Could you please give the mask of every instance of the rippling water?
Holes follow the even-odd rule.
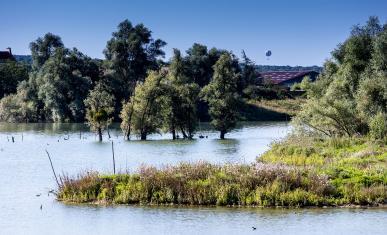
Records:
[[[285,122],[266,123],[243,123],[234,131],[227,135],[228,139],[222,141],[217,139],[218,135],[204,123],[198,133],[209,137],[190,141],[179,140],[173,142],[168,134],[151,136],[149,141],[123,141],[120,130],[113,128],[110,132],[112,139],[108,140],[106,134],[104,143],[96,143],[94,134],[89,132],[84,124],[0,124],[0,234],[214,234],[387,234],[387,209],[310,209],[296,210],[240,208],[193,207],[88,206],[68,205],[57,202],[52,195],[48,196],[47,192],[55,186],[45,149],[50,152],[56,171],[74,174],[83,170],[96,170],[107,173],[112,172],[111,151],[111,140],[114,141],[117,170],[134,170],[142,163],[159,166],[165,164],[175,164],[182,161],[192,161],[203,160],[216,163],[237,162],[241,163],[254,161],[256,157],[267,149],[270,142],[284,137],[291,129]],[[252,225],[258,229],[252,231]]]

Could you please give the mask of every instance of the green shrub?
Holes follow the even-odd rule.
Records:
[[[384,113],[378,113],[378,114],[374,116],[371,120],[369,125],[370,127],[370,136],[374,139],[386,139],[387,137],[387,115]]]

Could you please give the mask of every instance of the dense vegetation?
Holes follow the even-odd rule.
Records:
[[[307,206],[375,205],[385,204],[387,199],[387,146],[382,143],[369,142],[364,139],[334,139],[327,141],[307,139],[289,138],[286,142],[274,144],[271,150],[258,159],[256,163],[249,165],[216,165],[202,162],[191,164],[185,163],[175,166],[167,166],[161,169],[143,165],[137,172],[130,174],[104,175],[93,172],[89,172],[74,178],[63,176],[59,190],[58,199],[67,202],[87,203],[146,204],[222,205],[261,206],[265,207],[274,206],[298,207]]]
[[[306,83],[308,100],[302,109],[295,122],[302,132],[306,133],[324,135],[329,137],[342,136],[350,137],[355,135],[360,136],[370,135],[374,138],[379,139],[386,138],[387,134],[387,25],[380,25],[377,18],[371,17],[365,26],[356,25],[353,29],[349,38],[337,47],[337,49],[332,52],[333,58],[325,63],[323,73],[315,83]]]
[[[186,51],[185,57],[175,48],[173,57],[168,63],[161,60],[164,56],[163,48],[166,44],[162,39],[153,39],[151,31],[142,24],[134,25],[127,20],[121,22],[104,49],[105,60],[92,59],[77,50],[66,48],[59,36],[48,33],[30,44],[32,58],[30,67],[24,63],[9,61],[0,66],[0,120],[11,122],[80,122],[87,121],[92,129],[96,131],[102,141],[102,132],[113,120],[120,121],[125,136],[128,140],[133,133],[144,139],[149,134],[163,130],[170,131],[173,137],[193,138],[198,121],[211,121],[220,132],[221,139],[233,127],[238,119],[240,110],[236,104],[245,102],[240,98],[262,97],[267,95],[259,91],[265,90],[254,65],[243,51],[241,61],[232,53],[223,49],[211,48],[196,43]],[[278,91],[272,91],[268,97],[274,96]],[[258,85],[262,86],[261,90],[254,89]]]

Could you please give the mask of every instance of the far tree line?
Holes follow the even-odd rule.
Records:
[[[214,127],[219,130],[221,138],[234,127],[238,117],[238,103],[243,101],[244,91],[252,91],[248,87],[260,83],[254,63],[242,52],[242,62],[230,51],[214,48],[209,49],[204,45],[196,43],[186,51],[185,57],[179,50],[174,49],[172,58],[167,62],[163,61],[165,53],[163,49],[166,44],[162,39],[153,39],[151,31],[142,24],[133,25],[129,20],[121,22],[104,49],[105,60],[93,59],[74,48],[66,48],[59,36],[48,33],[30,44],[32,59],[31,67],[12,61],[6,63],[8,67],[1,66],[0,71],[5,71],[7,83],[1,84],[0,120],[11,122],[82,122],[86,120],[93,130],[97,131],[102,141],[102,132],[112,121],[122,121],[121,127],[127,140],[134,134],[145,140],[149,134],[163,130],[170,131],[173,137],[181,136],[188,139],[193,138],[198,122],[211,120]]]

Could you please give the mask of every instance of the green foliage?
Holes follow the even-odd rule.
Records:
[[[122,121],[120,125],[121,128],[124,134],[124,137],[128,140],[130,140],[130,137],[132,129],[132,121],[134,110],[134,99],[135,98],[131,97],[128,102],[123,102],[122,108],[120,113],[120,117]]]
[[[51,120],[55,122],[70,121],[82,121],[85,115],[83,101],[86,97],[91,85],[90,77],[84,77],[82,73],[77,69],[77,65],[68,60],[68,56],[72,56],[78,51],[69,51],[65,49],[57,49],[56,53],[49,58],[41,67],[35,76],[31,77],[36,85],[37,98],[43,105],[43,109],[45,120]]]
[[[72,121],[83,121],[85,116],[84,100],[92,86],[92,82],[99,80],[99,69],[96,61],[91,59],[80,52],[75,48],[71,50],[65,48],[59,36],[48,33],[43,38],[39,38],[30,44],[33,61],[33,70],[25,81],[19,83],[16,94],[12,100],[17,103],[12,110],[0,110],[2,116],[4,121],[16,121],[20,120],[27,121],[65,122]],[[10,104],[11,99],[9,98],[4,102]]]
[[[29,122],[37,120],[36,113],[37,113],[35,103],[27,99],[25,91],[21,90],[14,94],[9,95],[4,97],[0,102],[0,120],[8,122]]]
[[[99,141],[102,141],[102,131],[110,124],[112,120],[112,116],[111,116],[114,111],[114,98],[99,82],[90,92],[84,102],[86,107],[86,117],[88,125],[90,126],[92,130],[97,132],[99,136]]]
[[[165,88],[162,85],[162,81],[166,76],[162,73],[152,71],[148,76],[143,83],[139,83],[136,87],[133,95],[128,102],[124,105],[125,109],[121,113],[123,131],[128,130],[125,128],[129,128],[143,140],[146,140],[148,134],[156,133],[160,127],[161,129],[162,121],[162,117],[161,110],[163,99],[163,93],[165,92]]]
[[[251,97],[251,89],[257,85],[262,83],[262,81],[258,79],[260,77],[258,72],[257,72],[255,64],[249,59],[243,50],[242,51],[242,60],[241,79],[239,80],[238,87],[238,91],[241,95],[243,93],[244,96]]]
[[[369,133],[371,122],[378,113],[387,114],[387,80],[384,54],[387,42],[385,36],[387,27],[380,25],[378,19],[374,17],[371,17],[365,26],[355,26],[351,33],[351,36],[332,53],[335,60],[329,61],[325,64],[323,72],[316,82],[309,85],[308,92],[308,102],[303,106],[302,110],[296,118],[294,123],[305,133],[317,133],[329,136],[343,136],[366,135]]]
[[[378,72],[371,74],[367,75],[364,79],[360,81],[359,88],[355,98],[357,105],[357,109],[360,113],[361,117],[365,119],[368,122],[376,115],[379,113],[387,114],[387,78],[385,72]]]
[[[235,125],[236,121],[239,97],[254,98],[265,96],[280,98],[286,97],[283,90],[271,87],[256,87],[259,82],[255,64],[243,53],[243,60],[241,64],[236,57],[225,50],[214,48],[209,49],[204,45],[195,43],[186,52],[186,56],[176,55],[169,65],[160,60],[164,55],[163,47],[167,44],[163,41],[152,37],[152,32],[142,24],[133,25],[127,19],[119,24],[117,30],[113,33],[104,50],[106,60],[92,59],[75,49],[66,48],[59,36],[49,33],[30,43],[32,63],[32,71],[27,75],[29,68],[19,63],[13,62],[1,63],[0,68],[0,98],[18,92],[4,100],[0,115],[2,121],[55,122],[81,122],[85,120],[86,116],[84,101],[88,93],[95,85],[100,83],[114,95],[114,120],[123,119],[122,128],[127,139],[133,131],[134,91],[136,86],[145,82],[147,76],[150,71],[169,71],[167,78],[160,84],[162,92],[157,101],[161,115],[153,113],[146,114],[147,118],[154,115],[155,126],[149,133],[155,132],[158,128],[164,128],[174,133],[181,132],[184,138],[192,138],[195,131],[198,120],[209,121],[209,102],[204,99],[199,99],[198,95],[203,87],[208,86],[207,90],[221,88],[225,95],[217,96],[218,103],[206,96],[212,103],[212,116],[217,116],[212,122],[220,129],[222,138]],[[239,78],[232,79],[231,86],[223,87],[209,84],[213,77],[230,76],[219,71],[215,74],[215,65],[225,53],[231,55],[226,67]],[[221,112],[226,111],[232,106],[231,112],[225,112],[224,121]],[[379,48],[383,48],[383,44],[379,44]],[[96,117],[104,114],[100,113]]]
[[[152,39],[152,32],[142,24],[134,25],[129,21],[125,20],[119,24],[116,32],[113,32],[112,37],[107,43],[104,53],[106,58],[104,65],[109,75],[107,83],[110,87],[115,95],[116,99],[116,108],[118,112],[121,107],[121,102],[128,99],[132,94],[138,81],[143,82],[147,75],[148,70],[157,70],[159,67],[159,58],[164,56],[164,51],[161,49],[167,44],[160,39]]]
[[[4,63],[0,63],[0,99],[7,95],[9,95],[15,93],[17,88],[18,83],[22,81],[28,80],[28,69],[26,65],[25,64],[13,61],[5,61]]]
[[[310,89],[311,85],[311,81],[309,76],[305,76],[301,82],[300,83],[296,83],[292,85],[291,90],[301,90],[305,91],[309,89]]]
[[[203,87],[209,83],[212,77],[213,71],[212,67],[219,58],[218,54],[216,52],[216,48],[212,49],[212,53],[210,55],[206,46],[196,43],[194,43],[191,48],[186,51],[187,55],[186,60],[189,67],[188,71],[188,76],[196,83],[201,87]]]
[[[282,116],[279,120],[290,120],[290,117],[297,115],[301,110],[302,105],[306,102],[306,99],[302,98],[297,98],[293,99],[284,99],[276,100],[278,99],[270,100],[251,100],[246,103],[260,109],[264,109],[268,111],[266,112],[274,112],[278,114],[282,114]],[[270,117],[270,113],[268,113],[263,115],[264,114],[258,115],[260,114],[253,115],[258,117],[259,118],[263,118],[266,116]],[[260,117],[260,116],[264,116],[264,117]],[[274,119],[274,117],[271,117],[272,118]]]
[[[55,54],[57,49],[63,49],[64,47],[63,43],[60,37],[51,33],[47,33],[44,37],[40,37],[35,41],[30,43],[30,47],[33,61],[33,69],[35,70],[39,70],[49,58]]]
[[[181,56],[180,51],[174,49],[174,56],[169,67],[169,73],[165,84],[164,85],[166,91],[164,95],[163,113],[167,129],[172,133],[174,140],[176,137],[176,132],[181,131],[184,138],[192,138],[197,124],[197,117],[196,108],[199,92],[199,85],[194,82],[187,74],[186,67],[187,63]]]
[[[211,83],[202,89],[203,98],[209,105],[209,113],[212,119],[211,123],[215,129],[220,131],[220,138],[223,139],[225,134],[235,127],[238,116],[238,108],[239,96],[237,92],[237,87],[239,76],[233,68],[232,64],[233,60],[230,53],[223,53],[214,66],[214,75]]]
[[[377,139],[386,139],[387,137],[387,115],[386,113],[382,113],[380,112],[371,119],[370,124],[370,134],[372,138]]]

